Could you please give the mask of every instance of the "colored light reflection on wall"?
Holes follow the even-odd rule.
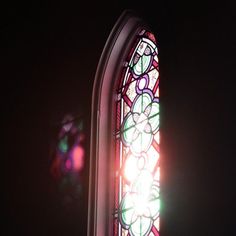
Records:
[[[77,199],[82,195],[83,185],[83,173],[85,161],[85,152],[84,147],[85,137],[83,124],[83,120],[80,118],[75,118],[71,115],[66,115],[59,126],[56,139],[54,143],[53,150],[53,156],[51,165],[50,170],[52,176],[55,181],[58,188],[63,197],[63,202],[67,205]]]

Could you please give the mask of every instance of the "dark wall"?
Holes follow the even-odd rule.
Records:
[[[235,44],[233,9],[230,5],[214,5],[195,3],[187,4],[164,2],[156,2],[156,7],[129,2],[125,4],[117,1],[111,4],[100,3],[95,6],[89,3],[84,6],[77,2],[44,2],[40,1],[15,3],[7,3],[2,7],[1,36],[1,86],[3,107],[2,111],[4,131],[3,194],[4,235],[85,235],[86,231],[88,175],[88,164],[91,91],[97,64],[105,42],[116,20],[125,8],[134,9],[146,20],[156,34],[159,42],[161,90],[162,160],[162,236],[207,235],[235,235],[232,212],[234,196],[235,149],[234,80],[235,76],[233,63]],[[50,172],[52,143],[57,136],[58,124],[66,113],[82,115],[85,122],[85,136],[86,160],[84,169],[81,175],[81,185],[83,190],[73,204],[66,205],[63,201],[65,194],[58,191],[58,186]]]

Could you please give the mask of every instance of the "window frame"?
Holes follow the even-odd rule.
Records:
[[[113,231],[114,197],[114,192],[115,172],[114,168],[115,152],[115,139],[114,137],[115,123],[114,115],[116,111],[115,105],[116,99],[116,90],[127,55],[130,51],[134,40],[141,28],[149,30],[149,28],[145,22],[134,12],[126,9],[121,15],[114,26],[107,40],[100,58],[97,68],[94,81],[92,97],[91,124],[89,176],[89,188],[88,211],[88,220],[87,235],[112,235]]]

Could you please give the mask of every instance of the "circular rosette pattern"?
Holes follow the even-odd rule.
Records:
[[[134,155],[140,155],[141,152],[146,152],[149,148],[153,140],[153,136],[159,128],[159,104],[157,98],[153,98],[151,91],[147,90],[149,92],[144,92],[140,95],[136,96],[130,111],[125,118],[122,125],[122,133],[121,138],[124,144],[130,148]]]
[[[146,170],[143,170],[134,182],[131,187],[131,191],[126,193],[124,197],[121,202],[119,209],[119,216],[122,227],[129,230],[130,235],[134,236],[137,235],[148,235],[152,227],[154,220],[156,220],[159,215],[160,205],[159,192],[159,188],[156,182],[153,181],[153,178],[150,172]]]

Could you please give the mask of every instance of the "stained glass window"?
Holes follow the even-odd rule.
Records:
[[[134,40],[133,45],[126,59],[119,84],[116,93],[116,123],[115,138],[116,142],[115,179],[114,221],[113,234],[117,236],[126,235],[130,236],[159,235],[160,225],[159,213],[160,211],[160,185],[159,146],[160,142],[159,123],[159,68],[157,44],[154,35],[145,29],[141,29]]]
[[[90,153],[88,221],[88,235],[139,236],[159,236],[160,226],[160,183],[159,146],[160,142],[159,123],[159,68],[157,44],[156,40],[144,21],[133,11],[124,11],[115,24],[106,42],[98,64],[93,87],[92,104]]]

